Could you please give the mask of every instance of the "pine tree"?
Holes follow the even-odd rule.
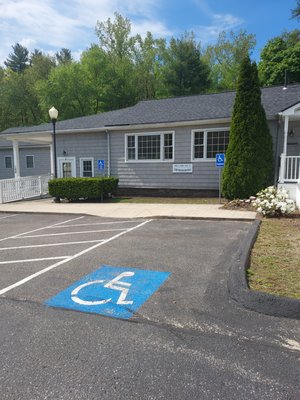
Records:
[[[256,63],[251,63],[250,58],[247,56],[242,62],[238,80],[238,84],[234,106],[230,131],[230,140],[226,155],[226,161],[223,173],[223,178],[222,191],[224,196],[229,199],[239,198],[243,199],[255,194],[260,190],[273,183],[273,151],[272,138],[268,126],[264,109],[261,102],[261,94]]]
[[[28,58],[29,53],[27,48],[18,43],[11,47],[13,48],[13,52],[9,54],[9,55],[6,61],[4,62],[5,66],[18,73],[23,72],[28,66],[29,56]]]

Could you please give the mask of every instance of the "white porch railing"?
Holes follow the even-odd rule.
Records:
[[[297,182],[300,178],[300,156],[285,156],[285,154],[281,154],[281,161],[280,166],[279,181],[280,183],[289,182]]]
[[[48,194],[48,182],[52,177],[49,175],[43,175],[41,176],[36,176],[22,177],[11,179],[0,180],[0,204],[14,201],[36,197]]]

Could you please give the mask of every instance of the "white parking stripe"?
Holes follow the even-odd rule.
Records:
[[[61,257],[56,257],[42,258],[30,259],[18,260],[4,261],[0,262],[0,265],[7,264],[24,263],[31,262],[42,261],[53,260],[64,259],[68,259],[71,257],[69,256],[59,256]]]
[[[0,251],[7,250],[13,250],[30,248],[45,247],[57,246],[61,246],[70,245],[79,244],[96,243],[104,241],[104,239],[100,239],[102,240],[94,240],[82,241],[68,242],[58,243],[44,244],[36,245],[18,246],[12,247],[0,248]]]
[[[133,220],[129,221],[117,221],[109,222],[91,223],[75,224],[63,226],[51,227],[52,228],[59,228],[76,227],[86,226],[103,225],[111,225],[115,224],[132,223],[137,223],[141,221],[136,220]]]
[[[72,260],[109,242],[118,238],[123,235],[136,229],[141,227],[149,222],[153,221],[151,220],[146,220],[140,224],[117,234],[114,236],[107,239],[100,243],[98,243],[70,257],[52,265],[17,282],[1,290],[0,291],[0,295],[4,294],[13,289],[24,284],[33,279],[59,266]]]
[[[54,224],[52,224],[48,226],[44,227],[29,231],[16,235],[0,239],[0,241],[2,241],[15,238],[22,237],[22,235],[26,235],[30,233],[31,233],[45,229],[46,229],[60,225],[66,223],[76,220],[84,218],[84,216],[82,216],[80,217],[74,218],[69,220]]]
[[[123,231],[126,229],[122,228],[124,229],[116,229],[98,230],[88,231],[70,232],[66,232],[50,234],[32,235],[23,235],[20,237],[14,237],[14,239],[27,238],[31,238],[46,237],[55,236],[66,235],[83,234],[93,233],[104,232],[119,231]]]
[[[10,218],[18,215],[19,214],[15,214],[6,216],[0,218],[0,220],[3,219]]]

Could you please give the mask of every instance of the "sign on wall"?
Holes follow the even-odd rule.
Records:
[[[98,160],[98,170],[104,170],[105,168],[105,160]]]
[[[217,153],[216,156],[216,167],[224,167],[225,161],[225,154],[223,153]]]
[[[173,173],[192,173],[193,171],[193,165],[191,164],[173,164]]]

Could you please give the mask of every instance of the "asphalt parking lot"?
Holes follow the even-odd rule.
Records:
[[[0,214],[0,243],[1,369],[0,382],[3,399],[254,399],[299,399],[300,387],[299,383],[300,325],[296,320],[270,317],[246,310],[229,298],[227,286],[228,273],[232,258],[249,229],[251,222],[148,219],[117,220],[89,216],[12,214]]]

